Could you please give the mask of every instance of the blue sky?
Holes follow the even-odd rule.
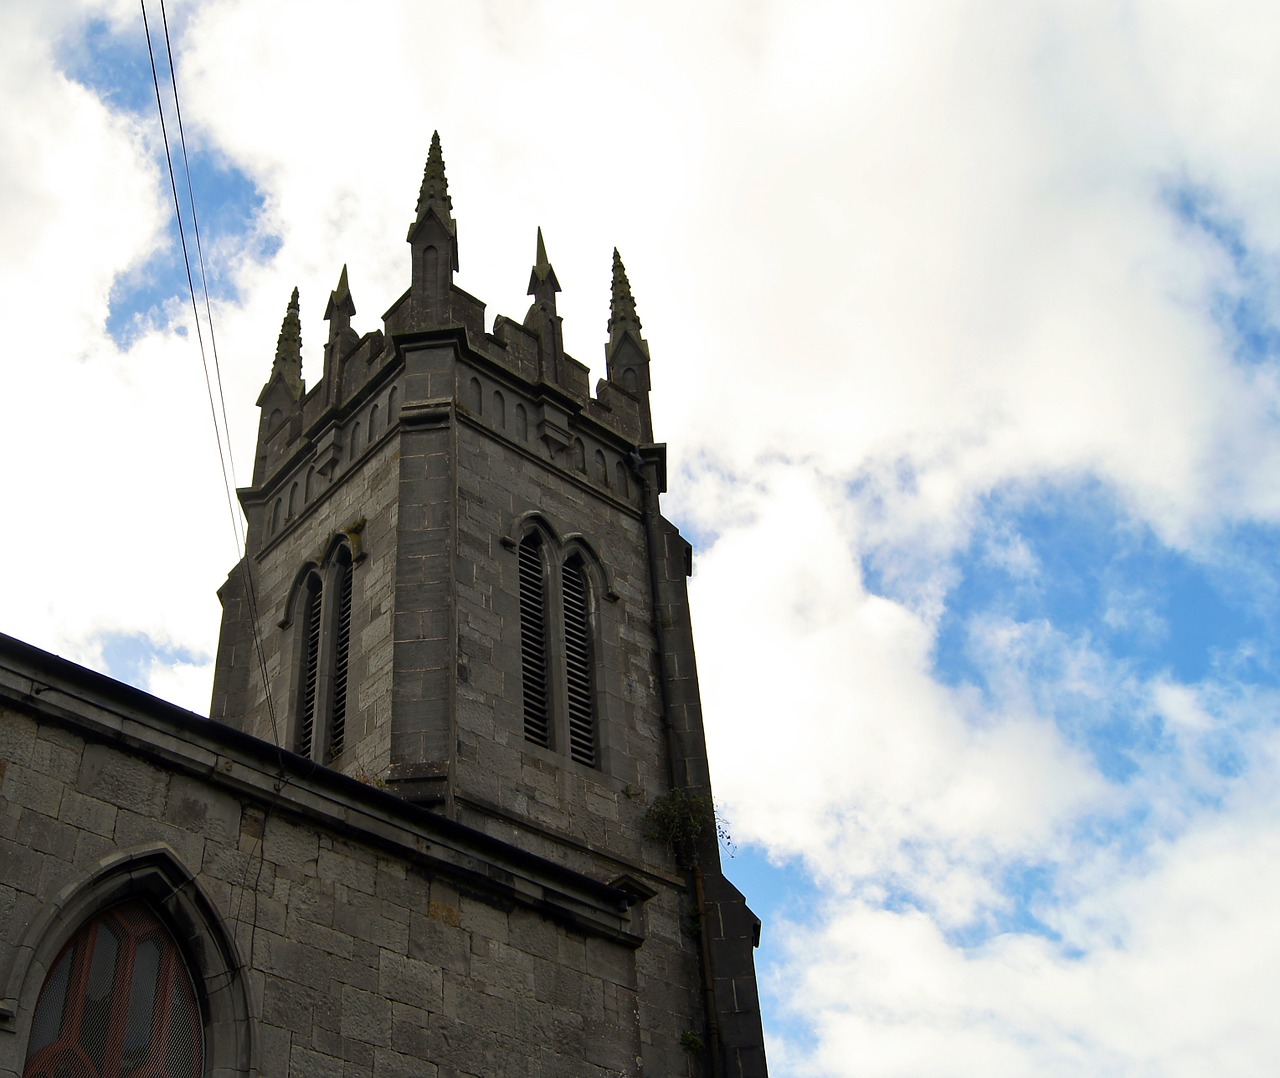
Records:
[[[347,263],[362,332],[404,290],[409,266],[402,241],[432,129],[440,128],[460,232],[461,284],[497,313],[519,315],[538,225],[557,269],[568,350],[600,372],[612,246],[621,248],[653,354],[655,427],[672,452],[666,510],[696,542],[695,628],[718,799],[737,847],[726,867],[767,922],[758,960],[775,1075],[1253,1075],[1280,1049],[1266,1003],[1280,990],[1280,936],[1268,903],[1280,880],[1280,656],[1277,647],[1280,426],[1280,152],[1265,135],[1280,122],[1280,20],[1264,5],[981,3],[966,6],[790,3],[784,5],[456,7],[380,0],[357,18],[330,3],[254,6],[205,0],[170,13],[235,456],[250,461],[256,409],[289,290],[301,287],[306,376],[317,377],[324,298]],[[202,710],[207,701],[221,581],[236,559],[195,346],[138,11],[106,0],[0,11],[0,83],[25,106],[0,119],[0,290],[12,330],[4,397],[32,402],[6,425],[10,519],[47,521],[39,542],[9,528],[1,629]],[[354,65],[323,63],[338,18]],[[426,65],[416,42],[451,42]]]

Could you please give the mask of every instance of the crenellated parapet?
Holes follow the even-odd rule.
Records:
[[[240,492],[250,520],[250,551],[262,550],[302,515],[397,426],[401,404],[422,395],[421,380],[406,385],[406,361],[425,341],[446,342],[453,358],[448,386],[432,375],[430,398],[452,400],[459,415],[484,424],[494,434],[625,503],[635,498],[628,462],[637,447],[651,444],[649,357],[627,277],[616,248],[613,253],[613,291],[605,351],[606,375],[591,392],[589,368],[566,352],[555,298],[560,289],[540,228],[528,288],[532,304],[521,322],[499,314],[486,329],[485,305],[453,283],[458,264],[457,233],[438,134],[433,137],[408,238],[411,254],[411,287],[384,312],[382,329],[361,334],[352,326],[356,310],[345,265],[323,313],[327,323],[322,378],[308,391],[302,381],[300,304],[296,288],[289,302],[271,374],[258,400],[262,412],[252,487]]]

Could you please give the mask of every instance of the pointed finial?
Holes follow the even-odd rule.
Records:
[[[611,308],[608,328],[611,344],[615,343],[623,331],[630,330],[639,338],[642,326],[636,312],[636,307],[627,275],[619,253],[616,246],[613,251],[613,270]]]
[[[537,241],[535,262],[533,266],[527,295],[537,295],[549,288],[551,292],[557,292],[561,290],[547,255],[542,232],[540,226],[537,231]]]
[[[273,365],[273,375],[279,373],[283,376],[295,399],[299,399],[303,393],[303,386],[301,372],[302,367],[299,292],[296,286],[292,292],[278,339],[276,355]]]
[[[344,263],[337,287],[331,293],[324,316],[325,321],[330,321],[338,314],[345,314],[348,319],[357,312],[349,288],[347,267]]]
[[[439,135],[435,130],[432,137],[416,211],[418,219],[422,218],[428,207],[434,204],[441,212],[441,216],[448,221],[453,205],[449,196]]]

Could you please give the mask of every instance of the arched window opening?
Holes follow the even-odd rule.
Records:
[[[315,493],[314,487],[315,483],[315,470],[314,466],[310,466],[305,476],[304,495],[304,504],[310,503]]]
[[[527,742],[565,755],[578,764],[598,769],[602,763],[600,668],[601,654],[600,595],[610,593],[588,543],[575,537],[563,545],[552,530],[535,520],[528,520],[510,537],[516,552],[521,660],[523,733]]]
[[[468,390],[469,394],[469,402],[471,409],[476,416],[481,416],[483,413],[483,389],[479,379],[472,377],[469,382]]]
[[[575,439],[573,447],[574,453],[574,465],[576,470],[580,473],[586,473],[586,466],[585,447],[582,439]]]
[[[332,703],[329,719],[328,742],[325,758],[327,763],[342,753],[345,742],[345,723],[347,704],[353,577],[350,551],[345,546],[340,549],[336,562],[337,578],[336,586],[337,598],[336,621],[334,632],[334,647]]]
[[[295,482],[291,484],[288,496],[288,500],[286,520],[290,520],[295,516],[297,509],[297,504],[298,484]]]
[[[505,430],[506,420],[505,399],[500,391],[494,390],[492,396],[492,417],[495,427],[501,430]]]
[[[575,554],[564,563],[562,574],[564,645],[569,753],[577,762],[592,766],[596,764],[593,669],[593,645],[591,627],[591,591],[581,557]]]
[[[303,609],[300,626],[302,645],[299,691],[297,752],[310,758],[313,750],[319,692],[322,583],[318,573],[310,573],[304,586]]]
[[[132,899],[113,906],[88,922],[70,939],[52,965],[38,996],[25,1063],[24,1078],[114,1078],[118,1075],[165,1075],[169,1078],[196,1078],[204,1072],[203,1030],[192,977],[170,933],[143,901]]]
[[[368,435],[368,444],[372,445],[377,436],[377,429],[379,409],[376,403],[371,406],[370,413]]]
[[[528,425],[527,410],[523,404],[517,404],[515,410],[515,424],[517,437],[522,441],[527,441],[528,437]]]
[[[361,424],[359,418],[352,423],[349,453],[349,460],[354,460],[358,454],[360,448],[361,434]]]
[[[622,372],[623,376],[622,380],[624,389],[633,394],[638,393],[638,381],[637,374],[634,368],[628,367]]]
[[[271,534],[277,533],[281,525],[282,499],[277,497],[274,502],[271,519]]]
[[[608,486],[608,471],[606,459],[603,451],[598,449],[594,452],[593,463],[593,467],[594,477],[604,485]]]
[[[388,426],[394,423],[398,414],[398,387],[392,386],[388,394],[387,407],[387,418]]]
[[[629,497],[629,484],[626,465],[622,460],[617,460],[615,467],[615,487],[618,495],[624,498]]]
[[[540,539],[537,533],[531,532],[522,539],[518,547],[522,677],[524,731],[527,741],[550,748],[551,730],[548,691],[548,675],[546,585]]]
[[[278,408],[272,410],[269,417],[267,427],[268,431],[273,431],[280,423],[283,417],[282,411]]]
[[[292,624],[294,676],[293,702],[294,718],[292,746],[296,752],[319,763],[332,764],[347,748],[348,718],[353,706],[353,656],[354,567],[357,561],[346,533],[335,534],[320,567],[309,563],[299,572],[290,595],[287,624]]]

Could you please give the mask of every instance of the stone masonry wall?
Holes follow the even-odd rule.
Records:
[[[459,682],[457,796],[490,805],[518,819],[539,825],[640,866],[650,861],[667,872],[673,869],[663,850],[645,846],[642,820],[649,802],[669,786],[656,683],[644,532],[637,514],[604,483],[575,468],[570,448],[553,461],[544,442],[495,430],[496,418],[458,411],[458,532],[457,583],[459,664],[467,673]],[[518,563],[511,530],[528,513],[534,513],[565,542],[583,539],[599,559],[610,594],[597,586],[596,720],[600,762],[595,768],[573,761],[564,747],[548,749],[526,742],[523,729]]]
[[[289,593],[302,566],[322,556],[335,535],[359,521],[365,522],[357,540],[363,554],[353,568],[351,675],[352,695],[347,717],[346,752],[330,765],[352,775],[383,776],[390,763],[392,692],[392,647],[399,455],[398,414],[387,407],[391,389],[386,389],[350,417],[342,444],[342,459],[331,481],[313,473],[308,497],[307,473],[314,468],[313,457],[305,457],[264,493],[260,504],[251,509],[250,557],[257,599],[259,629],[280,739],[286,747],[294,747],[297,679],[297,632],[293,626],[281,627]],[[245,632],[220,641],[220,649],[234,649],[225,662],[227,678],[236,677],[244,683],[242,712],[217,716],[267,740],[276,741],[256,654]],[[282,505],[279,526],[273,531],[271,525],[277,499]],[[225,684],[215,682],[214,701],[218,706]],[[288,515],[289,494],[296,487],[294,514]],[[367,441],[373,423],[373,443]],[[375,418],[372,406],[381,405]]]
[[[162,845],[187,869],[220,918],[241,959],[252,1032],[254,1074],[442,1078],[529,1076],[677,1075],[696,1072],[679,1039],[690,1024],[687,999],[640,1000],[637,975],[654,985],[663,946],[634,945],[578,930],[464,880],[453,879],[394,849],[394,827],[377,809],[347,805],[345,826],[325,826],[314,808],[320,794],[295,778],[272,801],[243,796],[229,784],[249,781],[250,764],[172,735],[151,734],[168,760],[128,744],[136,734],[112,743],[81,733],[66,715],[53,722],[0,703],[0,923],[0,992],[12,990],[13,1015],[0,1023],[0,1077],[20,1074],[30,1020],[44,972],[33,963],[15,984],[33,926],[45,919],[51,939],[33,941],[48,963],[78,924],[46,917],[52,904],[112,856]],[[681,933],[668,911],[656,911],[646,930],[658,936]]]

